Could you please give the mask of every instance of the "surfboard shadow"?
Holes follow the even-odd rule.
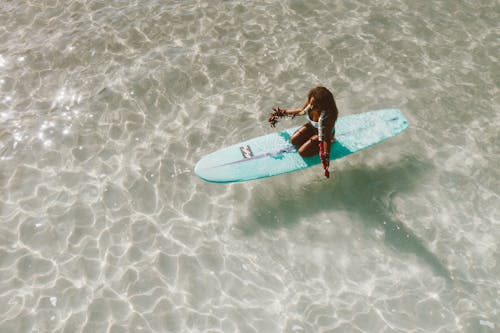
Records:
[[[359,215],[359,219],[371,233],[377,228],[384,230],[384,243],[398,252],[412,253],[432,268],[436,274],[445,278],[449,283],[452,279],[450,273],[437,256],[428,249],[424,242],[395,215],[392,199],[397,193],[409,192],[420,183],[421,179],[430,171],[431,166],[413,157],[407,157],[401,160],[382,167],[372,168],[364,166],[352,169],[346,168],[341,170],[334,181],[327,181],[319,180],[292,191],[287,185],[273,189],[277,194],[270,198],[269,195],[254,195],[251,204],[250,215],[242,218],[240,226],[246,234],[251,234],[263,228],[271,229],[276,228],[290,228],[301,220],[312,216],[319,212],[342,210],[352,212]]]

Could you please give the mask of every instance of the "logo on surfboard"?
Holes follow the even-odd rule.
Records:
[[[250,158],[252,158],[254,155],[249,145],[244,146],[240,147],[240,150],[242,154],[245,159]]]

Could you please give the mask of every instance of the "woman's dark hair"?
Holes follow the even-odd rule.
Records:
[[[334,98],[333,94],[326,88],[321,86],[319,86],[310,90],[308,95],[308,99],[311,99],[311,97],[314,97],[314,107],[318,109],[332,112],[338,115],[338,112]]]

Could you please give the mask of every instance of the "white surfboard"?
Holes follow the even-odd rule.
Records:
[[[299,127],[296,127],[251,139],[216,151],[201,158],[195,166],[195,172],[199,177],[208,182],[223,183],[239,182],[270,177],[307,168],[320,163],[319,156],[304,158],[300,156],[295,148],[290,142],[290,138]],[[398,134],[408,127],[408,122],[398,109],[385,109],[339,117],[336,123],[335,132],[336,141],[332,145],[330,155],[331,160],[338,159],[381,142]]]

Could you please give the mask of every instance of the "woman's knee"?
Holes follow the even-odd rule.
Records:
[[[311,157],[317,155],[319,152],[318,141],[319,143],[317,135],[314,135],[314,136],[302,145],[300,147],[298,151],[299,155],[303,157]]]
[[[300,133],[296,133],[298,132],[294,133],[290,139],[291,144],[295,146],[297,145],[300,140],[299,141],[300,137]]]
[[[308,123],[297,130],[292,136],[290,140],[290,141],[294,146],[299,147],[306,143],[308,139],[309,139],[314,135],[314,131],[310,127]]]
[[[308,135],[307,130],[306,130],[303,128],[301,128],[294,133],[291,138],[290,141],[294,146],[300,146],[308,139]]]

